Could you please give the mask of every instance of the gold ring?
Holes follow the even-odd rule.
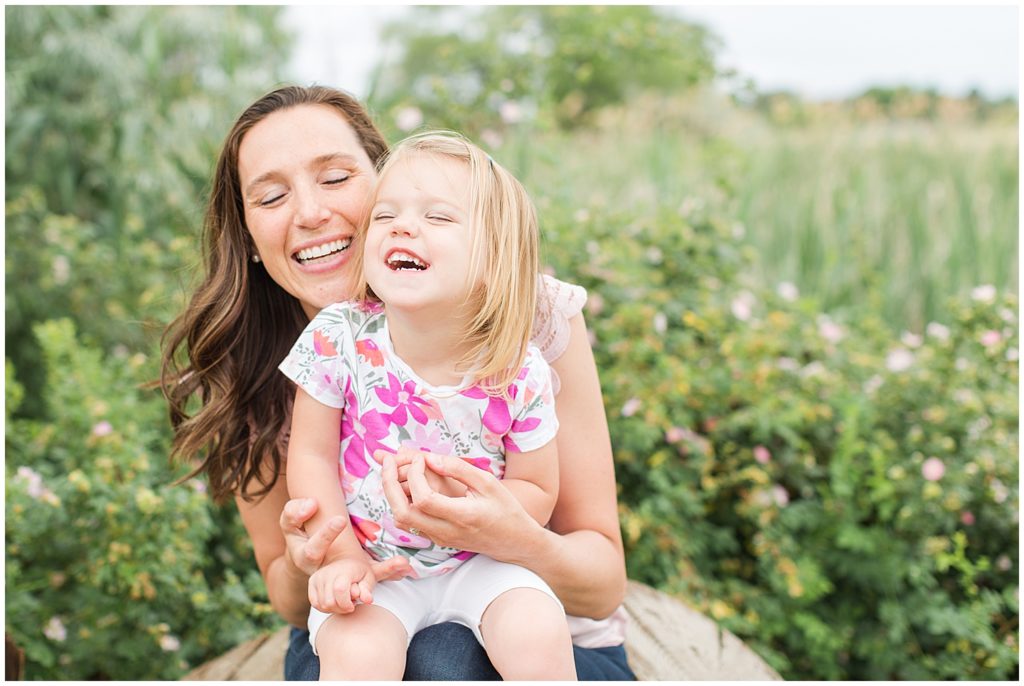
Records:
[[[421,536],[421,533],[419,529],[415,527],[410,527],[408,532],[415,536]]]

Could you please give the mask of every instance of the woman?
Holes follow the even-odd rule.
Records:
[[[274,608],[294,627],[304,627],[309,608],[307,583],[329,544],[347,523],[337,520],[318,537],[307,538],[302,526],[316,511],[315,501],[288,501],[284,463],[293,386],[275,369],[303,328],[323,306],[351,297],[350,240],[364,215],[377,164],[387,151],[387,144],[357,100],[334,89],[287,87],[268,94],[246,109],[230,131],[217,164],[204,225],[204,279],[166,335],[162,381],[175,431],[175,455],[200,461],[193,474],[206,474],[215,499],[234,496]],[[386,476],[389,500],[402,529],[414,528],[440,544],[476,551],[532,569],[554,589],[570,615],[579,679],[632,679],[623,650],[625,573],[609,438],[596,370],[580,308],[585,297],[581,289],[548,278],[533,335],[556,374],[560,492],[548,529],[539,526],[494,478],[454,457],[444,459],[443,471],[473,488],[480,497],[432,500],[413,505],[403,488],[401,465]],[[418,633],[409,648],[406,680],[498,678],[469,629],[447,622]],[[287,679],[315,679],[319,670],[304,630],[294,629],[285,667]],[[397,557],[374,568],[381,581],[406,572]],[[190,402],[197,393],[202,405],[193,412]]]

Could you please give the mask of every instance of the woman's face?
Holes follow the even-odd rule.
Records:
[[[349,246],[366,211],[376,174],[374,166],[344,115],[327,105],[302,105],[272,113],[251,128],[242,139],[238,155],[238,168],[246,223],[264,267],[275,282],[299,301],[310,319],[324,306],[350,298],[354,289],[349,262],[353,253]]]

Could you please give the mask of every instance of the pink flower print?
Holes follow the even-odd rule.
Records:
[[[381,531],[381,526],[374,522],[350,515],[350,520],[353,526],[353,530],[361,546],[365,547],[368,542],[376,542],[378,533]]]
[[[467,560],[473,557],[477,553],[469,551],[461,551],[451,556],[455,559],[462,560]]]
[[[488,399],[488,405],[483,415],[482,420],[484,426],[495,434],[504,435],[510,430],[512,422],[507,403],[501,399],[494,396],[489,396],[476,385],[460,393],[461,395],[475,399]]]
[[[436,420],[444,420],[444,415],[440,407],[435,400],[428,398],[421,398],[424,403],[422,407],[423,410],[429,419]]]
[[[393,423],[400,425],[405,425],[407,421],[407,411],[419,424],[426,424],[428,418],[421,406],[426,405],[426,401],[415,394],[415,383],[411,379],[402,385],[394,374],[388,373],[389,389],[378,387],[374,389],[378,397],[383,403],[396,408],[390,415]]]
[[[431,540],[425,537],[416,535],[399,528],[390,515],[386,513],[384,513],[381,520],[385,534],[384,541],[400,547],[425,549],[432,547],[433,544]]]
[[[523,434],[534,430],[540,425],[541,421],[538,417],[530,417],[524,420],[517,420],[513,421],[508,434],[503,437],[503,443],[507,451],[522,452],[517,446],[512,438],[512,434]]]
[[[356,303],[356,306],[359,311],[369,314],[377,314],[383,311],[383,304],[379,302],[371,300],[363,300]]]
[[[342,441],[349,440],[344,452],[344,466],[349,473],[358,478],[365,477],[369,470],[367,455],[378,449],[387,449],[379,440],[388,437],[390,430],[390,423],[387,417],[376,410],[371,410],[360,415],[357,400],[350,389],[346,388],[346,408],[343,414],[340,434]]]
[[[319,330],[314,330],[313,335],[313,344],[314,350],[318,356],[325,357],[334,357],[338,355],[338,351],[330,339]]]
[[[407,440],[402,443],[403,446],[432,453],[443,454],[450,454],[454,448],[453,444],[444,440],[440,428],[435,428],[432,432],[428,433],[425,427],[417,426],[413,428],[411,440]]]
[[[384,364],[383,354],[373,340],[367,339],[360,339],[355,342],[356,352],[365,358],[370,363],[372,367],[378,367]]]
[[[315,383],[312,394],[316,397],[325,395],[330,396],[336,396],[338,390],[334,378],[331,373],[329,367],[318,359],[310,363],[311,375],[311,381]]]
[[[344,459],[345,468],[353,475],[360,478],[365,477],[369,470],[367,455],[371,454],[378,449],[387,449],[380,440],[389,436],[391,422],[386,415],[381,414],[376,410],[371,410],[358,417],[355,412],[345,412],[342,423],[341,434],[343,438],[351,437],[345,450]]]

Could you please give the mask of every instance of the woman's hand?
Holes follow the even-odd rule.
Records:
[[[407,531],[415,529],[439,545],[486,554],[498,560],[513,561],[511,556],[528,557],[530,552],[528,534],[541,528],[529,515],[513,495],[494,475],[455,457],[416,451],[406,473],[408,494],[400,482],[396,456],[386,455],[383,460],[383,487],[397,525]],[[427,469],[437,475],[447,477],[461,483],[466,491],[465,497],[449,497],[432,488],[427,479]]]
[[[308,577],[312,576],[321,566],[331,544],[349,524],[346,517],[334,517],[313,536],[309,536],[304,527],[305,523],[316,513],[318,505],[313,498],[289,500],[284,506],[280,519],[280,526],[285,539],[286,547],[285,555],[290,565]],[[398,579],[410,573],[411,569],[407,559],[399,555],[384,561],[372,563],[370,568],[377,582]]]
[[[411,495],[408,483],[408,473],[416,455],[427,455],[428,453],[404,446],[400,446],[395,454],[385,450],[375,450],[372,457],[382,466],[385,456],[391,455],[395,461],[398,475],[398,481],[406,495]],[[426,470],[425,477],[432,490],[447,496],[457,497],[465,495],[466,487],[458,480],[441,475],[431,470]]]

